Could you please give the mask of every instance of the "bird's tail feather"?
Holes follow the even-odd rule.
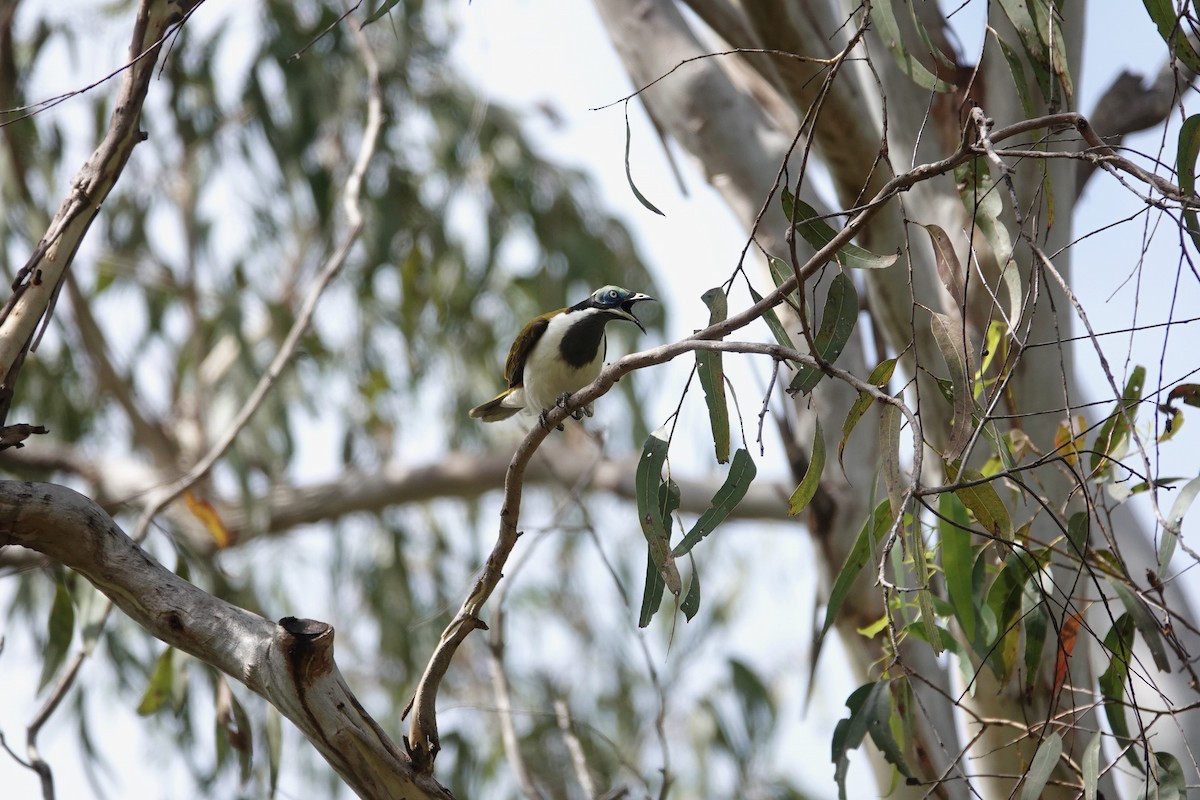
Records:
[[[510,388],[500,394],[496,397],[470,410],[468,415],[472,418],[479,419],[485,422],[493,422],[506,419],[521,411],[523,405],[512,403],[505,403],[516,389]]]

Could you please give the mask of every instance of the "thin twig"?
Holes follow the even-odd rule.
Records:
[[[343,199],[343,209],[348,221],[348,228],[336,250],[329,257],[304,301],[292,326],[275,356],[229,427],[203,458],[183,476],[157,493],[154,501],[149,504],[136,529],[135,539],[142,540],[156,515],[207,474],[233,443],[264,401],[291,360],[302,338],[309,328],[319,302],[325,291],[340,272],[360,235],[364,224],[360,202],[362,183],[368,166],[375,152],[383,123],[382,102],[378,65],[370,44],[357,21],[351,19],[350,26],[367,74],[368,84],[367,118],[357,158],[345,184]]]

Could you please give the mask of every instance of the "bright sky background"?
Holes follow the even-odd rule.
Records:
[[[563,162],[590,172],[607,205],[629,221],[671,304],[667,337],[678,338],[703,325],[708,316],[698,294],[727,278],[744,244],[745,234],[716,194],[691,170],[685,175],[689,196],[680,195],[657,140],[638,104],[632,104],[633,144],[632,169],[639,186],[667,216],[661,218],[646,211],[629,192],[624,173],[624,116],[620,106],[597,112],[587,110],[625,96],[632,89],[590,4],[545,0],[482,0],[469,5],[455,1],[453,17],[461,35],[454,57],[482,92],[522,111],[537,142]],[[1139,4],[1130,3],[1124,13],[1114,14],[1110,4],[1087,4],[1090,19],[1077,107],[1087,113],[1103,89],[1123,67],[1144,73],[1156,71],[1163,45]],[[1087,240],[1074,249],[1075,286],[1098,331],[1127,327],[1133,314],[1135,283],[1124,283],[1141,249],[1139,222]],[[21,641],[10,641],[0,660],[7,690],[0,702],[0,728],[20,751],[30,706],[13,700],[31,697],[41,660]],[[1147,261],[1138,298],[1142,322],[1166,320],[1177,266],[1177,245],[1167,236]],[[833,686],[825,693],[830,699],[824,708],[811,709],[808,721],[816,736],[798,728],[793,745],[815,755],[812,787],[831,792],[832,765],[828,763],[828,732],[850,687]],[[1093,230],[1136,211],[1139,203],[1110,179],[1094,178],[1076,212],[1076,231]],[[62,769],[58,772],[60,797],[90,796],[88,786],[71,783],[78,775],[69,708],[41,735],[43,748]],[[106,738],[125,756],[114,759],[126,790],[137,785],[138,777],[128,753],[142,756],[160,746],[144,736],[136,718],[113,715],[121,722]],[[1200,422],[1192,421],[1164,456],[1165,474],[1196,475]],[[1172,333],[1163,371],[1169,382],[1178,382],[1188,364],[1194,364],[1195,326],[1182,326]],[[1154,386],[1166,328],[1138,337],[1128,363],[1145,363]],[[0,784],[29,797],[37,791],[34,777],[0,754]],[[1195,279],[1184,277],[1175,318],[1192,316],[1200,305]],[[688,367],[684,358],[651,379],[663,385],[681,385]],[[778,448],[770,442],[764,478],[786,478]],[[1128,139],[1127,145],[1157,153],[1161,131]],[[210,0],[198,13],[225,16],[238,0]],[[802,564],[807,545],[797,536],[785,557]],[[1123,347],[1108,350],[1119,381],[1124,381]],[[838,674],[837,652],[830,650],[823,655],[823,674]],[[669,413],[677,398],[660,393],[658,419]],[[260,10],[248,3],[240,19],[249,25]],[[756,409],[760,399],[750,392],[742,396],[743,408]],[[703,443],[703,419],[693,416],[695,439]],[[1169,163],[1172,159],[1176,120],[1167,135]],[[75,86],[84,77],[72,72],[63,82]],[[552,122],[542,108],[550,107],[562,123]],[[179,796],[160,784],[158,796]],[[1093,396],[1104,392],[1103,384],[1091,383]],[[780,712],[797,716],[794,702]],[[676,149],[676,158],[686,166],[688,156]],[[868,783],[856,786],[868,797]]]

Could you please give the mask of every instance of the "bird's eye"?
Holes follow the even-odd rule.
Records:
[[[610,290],[609,293],[610,298],[616,299],[618,296],[618,292],[614,289],[615,290]]]

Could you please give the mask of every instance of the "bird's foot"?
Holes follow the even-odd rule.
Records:
[[[546,430],[550,430],[551,427],[547,418],[550,409],[544,409],[539,415],[538,420],[541,427]],[[564,427],[563,424],[559,423],[555,428],[559,431],[563,431]]]

